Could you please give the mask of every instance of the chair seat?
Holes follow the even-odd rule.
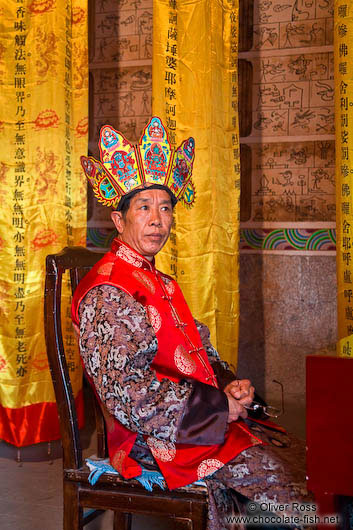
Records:
[[[194,497],[200,497],[200,499],[204,499],[207,495],[207,489],[205,485],[194,484],[173,490],[162,490],[157,486],[154,488],[153,493],[148,492],[137,480],[133,479],[126,480],[119,475],[112,473],[104,473],[99,478],[97,482],[100,487],[106,485],[110,487],[114,487],[122,491],[126,489],[127,492],[131,492],[132,488],[136,492],[142,492],[145,496],[149,494],[155,496],[158,490],[162,496],[181,496],[183,497],[192,495]],[[83,484],[87,484],[92,487],[89,481],[90,470],[87,465],[85,465],[78,469],[64,469],[64,476],[66,480],[74,482],[79,482]]]
[[[83,507],[98,510],[112,510],[122,513],[165,516],[170,517],[172,513],[174,518],[184,522],[179,528],[192,528],[190,520],[200,520],[207,504],[207,487],[195,485],[189,487],[185,487],[174,490],[162,490],[158,487],[154,488],[152,492],[147,491],[136,479],[126,480],[115,474],[107,473],[102,474],[94,486],[90,484],[88,479],[90,472],[89,468],[83,467],[77,470],[64,469],[64,481],[80,485],[78,489],[78,501]]]

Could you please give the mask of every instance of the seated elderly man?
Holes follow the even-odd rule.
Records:
[[[102,128],[100,142],[101,162],[91,158],[82,157],[82,165],[98,199],[107,206],[113,206],[112,218],[119,235],[113,242],[111,249],[82,280],[75,293],[73,303],[73,320],[80,330],[80,350],[86,372],[100,399],[106,420],[110,462],[126,479],[141,474],[141,465],[159,467],[170,489],[186,485],[205,477],[209,493],[209,530],[227,528],[226,516],[231,515],[233,501],[242,509],[248,499],[265,503],[271,511],[274,503],[288,505],[286,511],[291,512],[290,502],[304,500],[306,495],[302,448],[284,434],[273,426],[247,420],[247,408],[253,401],[254,389],[248,380],[238,380],[211,345],[207,327],[193,319],[179,286],[173,279],[155,268],[154,259],[167,240],[171,229],[173,209],[178,199],[190,202],[194,189],[191,178],[194,155],[194,139],[188,138],[175,152],[170,148],[166,132],[159,118],[153,117],[146,127],[138,146],[133,146],[118,132],[108,126]]]

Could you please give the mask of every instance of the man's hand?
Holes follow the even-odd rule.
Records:
[[[239,401],[240,405],[249,406],[252,402],[254,398],[254,388],[249,380],[245,379],[246,380],[235,380],[230,383],[225,387],[224,392],[231,395],[234,398]]]
[[[240,417],[244,419],[247,417],[247,412],[245,408],[241,405],[241,403],[230,394],[226,392],[226,395],[228,399],[229,413],[227,422],[230,423],[237,420]]]

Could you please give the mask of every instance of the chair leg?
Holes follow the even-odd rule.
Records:
[[[182,518],[174,518],[174,525],[173,530],[192,530],[193,526],[192,522],[190,519]]]
[[[132,515],[129,513],[124,513],[116,511],[114,511],[114,519],[113,530],[131,530]]]
[[[198,518],[197,519],[193,519],[192,522],[191,526],[192,530],[205,530],[205,529],[207,526],[207,519],[201,518],[202,519]],[[187,526],[186,528],[188,528]]]
[[[63,487],[64,509],[64,513],[63,530],[83,530],[83,509],[79,506],[79,502],[78,487],[75,483],[64,481]]]

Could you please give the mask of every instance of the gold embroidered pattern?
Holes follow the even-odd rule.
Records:
[[[199,479],[201,479],[213,473],[225,465],[218,459],[207,459],[202,461],[198,467],[197,471],[197,475]]]
[[[123,463],[126,457],[126,452],[123,450],[118,450],[113,457],[112,461],[111,462],[112,466],[120,473],[122,473]]]
[[[158,311],[154,306],[150,305],[149,305],[147,306],[146,307],[147,315],[156,334],[159,330],[160,330],[162,321],[162,319]]]
[[[147,443],[151,451],[153,456],[157,459],[163,462],[169,462],[175,459],[176,451],[175,443],[163,441],[153,437],[149,437],[147,440]]]
[[[111,273],[114,264],[113,262],[109,262],[100,266],[98,270],[97,271],[98,274],[109,276]]]
[[[143,262],[139,255],[137,254],[132,250],[124,245],[120,245],[120,246],[116,253],[116,256],[120,258],[126,262],[140,268],[141,267]]]
[[[175,286],[172,280],[162,274],[160,274],[160,276],[165,286],[165,288],[170,297],[171,296],[174,294],[175,290]]]
[[[168,292],[169,296],[173,296],[173,295],[175,291],[175,286],[173,282],[171,281],[165,285],[166,291]]]
[[[132,276],[140,282],[153,294],[155,293],[155,285],[153,281],[144,273],[141,271],[133,271]]]
[[[179,371],[184,374],[189,375],[195,372],[196,368],[196,363],[192,357],[185,349],[182,345],[178,345],[174,353],[174,360],[175,364]]]

